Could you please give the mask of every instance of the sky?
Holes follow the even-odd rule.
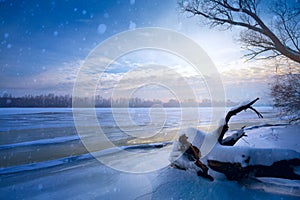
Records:
[[[244,52],[237,41],[239,29],[224,31],[210,29],[200,23],[200,19],[196,17],[187,17],[179,8],[176,0],[91,0],[87,1],[79,0],[63,0],[51,1],[29,0],[25,1],[15,0],[0,0],[0,95],[9,94],[16,96],[45,94],[49,93],[62,94],[72,94],[74,84],[81,66],[91,51],[108,38],[125,31],[148,27],[159,27],[176,31],[190,38],[200,45],[216,66],[222,79],[226,98],[236,101],[261,97],[266,102],[271,101],[268,95],[269,77],[274,75],[275,69],[267,68],[266,64],[258,61],[246,62],[242,56]],[[97,90],[97,94],[108,98],[112,93],[114,88],[126,73],[139,66],[148,66],[145,72],[138,71],[134,76],[138,79],[146,78],[144,74],[165,74],[165,80],[172,79],[172,76],[163,70],[153,66],[164,65],[181,74],[194,91],[199,99],[209,98],[209,89],[205,84],[206,74],[196,75],[186,62],[182,61],[178,57],[157,51],[149,51],[145,50],[124,56],[116,61],[117,65],[104,74]],[[134,95],[144,98],[159,98],[166,99],[177,96],[165,87],[151,86],[136,88]],[[134,84],[135,80],[131,79],[124,83],[124,88]],[[173,81],[174,85],[178,85],[179,90],[184,90],[179,82]]]

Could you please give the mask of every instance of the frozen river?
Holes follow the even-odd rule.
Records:
[[[146,108],[132,108],[128,109],[120,108],[113,111],[108,108],[100,108],[95,110],[98,123],[92,122],[90,112],[84,112],[79,116],[86,128],[101,127],[106,137],[117,147],[107,149],[100,147],[94,136],[78,134],[72,110],[68,108],[12,108],[0,110],[0,193],[2,199],[173,199],[236,199],[263,199],[298,199],[294,196],[278,195],[240,187],[237,183],[224,180],[210,182],[186,172],[170,168],[167,159],[171,147],[170,143],[177,135],[178,130],[188,126],[209,129],[216,123],[211,123],[212,112],[210,108],[201,108],[197,110],[198,116],[182,115],[183,111],[179,108],[152,109]],[[269,123],[273,123],[279,120],[271,107],[257,107],[266,118],[259,121],[254,113],[246,112],[232,119],[232,128],[239,128],[246,124],[250,126]],[[144,171],[148,173],[129,173],[125,170],[112,169],[109,165],[118,166],[122,169],[130,169],[134,171],[135,167],[142,167],[150,165],[160,166],[156,170]],[[88,149],[93,151],[94,155],[105,158],[103,163],[93,157],[86,149],[85,145],[89,145]],[[134,157],[126,157],[123,151],[135,152]],[[188,114],[190,108],[184,108]]]

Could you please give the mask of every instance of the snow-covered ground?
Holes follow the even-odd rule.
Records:
[[[62,167],[54,168],[17,175],[9,178],[1,178],[1,197],[4,199],[299,199],[299,197],[274,194],[267,192],[261,191],[262,186],[256,185],[259,189],[250,189],[235,182],[224,180],[217,180],[213,182],[197,177],[194,173],[175,169],[168,167],[151,173],[139,174],[121,173],[106,167],[96,162],[80,162],[75,165],[71,164]],[[293,190],[289,189],[290,194],[294,194]]]
[[[124,146],[95,152],[95,156],[106,158],[105,165],[87,153],[78,154],[32,163],[24,163],[0,168],[0,193],[1,199],[299,199],[300,193],[300,182],[280,179],[261,178],[262,182],[250,181],[240,183],[219,178],[212,182],[197,176],[195,172],[191,170],[185,171],[172,168],[168,166],[168,159],[172,146],[168,143],[163,143],[152,145]],[[248,121],[260,125],[256,127],[250,126],[246,127],[245,131],[248,136],[240,140],[236,145],[245,147],[268,148],[279,148],[290,149],[300,152],[300,125],[289,126],[285,125],[273,126],[277,123],[283,124],[271,110],[266,108],[263,113],[266,118],[262,122],[258,122],[253,113],[243,113],[240,118],[232,119],[233,126],[240,127]],[[0,151],[16,154],[22,150],[28,150],[29,146],[36,150],[42,146],[46,146],[50,154],[54,144],[45,144],[47,138],[39,138],[35,141],[31,141],[21,138],[15,144],[10,139],[11,148],[7,142],[0,144]],[[136,169],[146,168],[152,164],[162,166],[158,169],[145,173],[128,173],[129,169]],[[71,135],[47,141],[54,143],[56,139],[59,144],[77,141],[79,139]],[[5,166],[6,158],[1,157],[1,166]],[[128,157],[127,152],[135,152],[134,156]],[[17,117],[7,113],[6,118]],[[119,171],[107,166],[109,165],[124,171]],[[176,117],[176,112],[172,110],[172,115]],[[1,134],[8,134],[2,130]],[[17,132],[19,137],[21,132]]]

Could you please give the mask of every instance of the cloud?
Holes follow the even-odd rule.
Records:
[[[131,96],[137,91],[144,91],[138,93],[145,95],[139,98],[148,98],[153,97],[153,93],[156,98],[175,98],[177,94],[180,97],[185,96],[185,99],[193,99],[195,95],[199,97],[199,95],[204,96],[203,94],[208,94],[207,90],[203,76],[199,75],[194,75],[183,73],[181,72],[182,67],[178,66],[170,66],[170,67],[162,65],[150,63],[143,64],[139,63],[132,63],[132,69],[125,73],[111,74],[104,73],[100,79],[98,88],[97,92],[100,94],[103,92],[108,95],[114,95],[114,98],[127,97]]]
[[[195,99],[200,100],[204,98],[210,98],[210,90],[215,88],[208,88],[206,81],[212,82],[216,79],[212,75],[200,74],[195,71],[192,66],[188,65],[184,62],[177,64],[170,62],[174,65],[166,65],[167,61],[165,59],[165,65],[156,64],[151,62],[146,64],[141,61],[134,64],[133,59],[118,60],[114,62],[108,58],[104,58],[91,59],[88,63],[87,67],[83,71],[85,75],[81,80],[78,76],[79,70],[82,70],[82,64],[85,62],[81,60],[71,63],[65,63],[59,67],[51,67],[51,69],[36,75],[21,77],[16,77],[0,76],[0,86],[2,91],[23,91],[22,95],[30,93],[30,94],[47,93],[52,92],[58,94],[71,94],[76,80],[79,83],[92,82],[97,85],[96,91],[92,90],[92,95],[100,95],[104,97],[109,97],[113,96],[115,98],[136,96],[147,99],[158,98],[164,99],[177,98],[176,95],[189,99]],[[246,63],[241,60],[235,62],[226,70],[219,72],[223,82],[215,84],[223,84],[226,94],[226,98],[237,101],[258,97],[268,99],[269,78],[274,74],[274,69],[268,65],[268,62],[256,61]],[[103,70],[98,67],[100,62],[101,65],[112,63],[103,74]],[[239,65],[234,67],[234,64]]]
[[[63,66],[57,67],[52,67],[48,70],[38,74],[19,77],[13,76],[1,75],[0,80],[0,88],[4,90],[19,90],[17,91],[23,90],[23,95],[31,92],[38,91],[43,92],[41,93],[55,92],[67,94],[71,92],[74,81],[76,78],[78,70],[80,65],[80,61],[73,63],[64,63]]]

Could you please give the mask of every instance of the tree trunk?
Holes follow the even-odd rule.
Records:
[[[216,171],[220,172],[226,175],[226,177],[230,180],[239,180],[244,178],[253,177],[268,177],[281,178],[295,180],[300,180],[300,175],[295,173],[293,169],[293,167],[298,166],[300,166],[300,159],[293,159],[289,160],[282,160],[274,162],[273,164],[269,166],[259,165],[252,165],[244,167],[242,167],[240,163],[221,162],[216,160],[208,160],[208,166],[212,169]]]

